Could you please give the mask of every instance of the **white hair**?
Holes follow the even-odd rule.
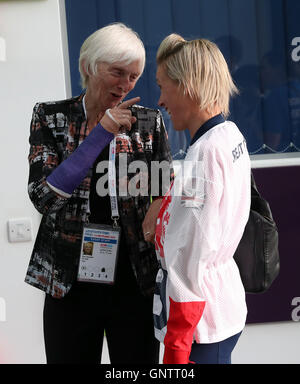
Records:
[[[100,29],[95,32],[86,39],[82,45],[80,50],[79,65],[79,69],[81,77],[81,84],[83,88],[86,88],[89,75],[95,75],[97,72],[97,66],[99,62],[103,62],[111,64],[117,62],[121,62],[126,65],[130,64],[134,61],[140,61],[142,74],[145,64],[145,49],[143,43],[137,33],[122,23],[113,23]]]

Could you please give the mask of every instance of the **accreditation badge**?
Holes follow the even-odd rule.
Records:
[[[83,228],[83,233],[79,266],[77,280],[81,282],[87,282],[109,284],[114,284],[118,255],[120,241],[121,229],[120,227],[98,224],[94,224],[90,223],[85,225]]]

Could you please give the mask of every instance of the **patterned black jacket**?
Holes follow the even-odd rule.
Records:
[[[38,211],[42,214],[42,218],[30,261],[25,281],[34,286],[57,298],[63,297],[70,289],[77,276],[83,226],[88,217],[88,205],[92,168],[82,182],[75,190],[70,198],[63,198],[57,195],[46,183],[46,178],[53,170],[57,166],[73,152],[89,133],[82,102],[84,94],[77,97],[57,102],[38,103],[34,106],[30,134],[29,173],[28,192],[31,200]],[[128,164],[135,160],[145,161],[149,170],[148,186],[151,192],[151,163],[167,161],[170,166],[169,181],[160,180],[158,195],[163,196],[173,176],[172,163],[165,129],[161,113],[157,110],[137,106],[133,108],[137,116],[137,121],[129,132],[117,138],[117,149],[116,170],[118,175],[118,158],[120,153],[127,153]],[[120,219],[124,232],[133,270],[141,290],[145,294],[151,294],[154,288],[157,269],[157,261],[154,246],[144,241],[142,230],[142,223],[150,204],[150,196],[127,196],[118,197]]]

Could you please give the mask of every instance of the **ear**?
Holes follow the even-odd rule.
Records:
[[[81,67],[82,72],[87,76],[89,76],[88,69],[87,71],[86,61],[84,60],[82,60],[80,65]]]

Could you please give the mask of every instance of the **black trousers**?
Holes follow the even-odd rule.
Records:
[[[103,337],[105,330],[111,364],[157,364],[159,360],[159,342],[155,339],[152,315],[152,298],[145,298],[139,291],[134,281],[126,285],[122,284],[111,286],[87,283],[75,283],[68,294],[63,299],[55,299],[47,294],[44,307],[44,333],[47,363],[52,364],[99,364],[101,360]]]

